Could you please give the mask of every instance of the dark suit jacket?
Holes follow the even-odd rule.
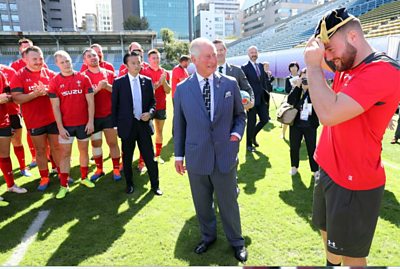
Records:
[[[133,101],[129,78],[128,74],[116,79],[113,84],[112,91],[112,115],[113,123],[114,127],[117,127],[118,132],[118,136],[122,139],[127,139],[130,133],[134,118],[133,109]],[[147,77],[139,75],[142,97],[142,113],[149,112],[152,119],[155,112],[156,101],[155,101],[153,88],[151,80]],[[148,124],[145,125],[151,135],[153,132],[152,126],[152,122],[150,119]]]
[[[239,87],[239,89],[245,91],[249,93],[251,101],[254,101],[254,93],[248,81],[246,76],[241,68],[237,66],[226,63],[226,75],[234,77],[238,83]]]
[[[255,69],[252,63],[249,61],[247,64],[242,66],[242,69],[246,76],[253,90],[255,98],[255,105],[258,105],[263,102],[266,102],[264,95],[264,91],[266,91],[266,75],[264,71],[263,66],[262,64],[258,63],[258,65],[260,72],[260,78],[258,77]]]
[[[297,108],[299,112],[297,114],[293,124],[295,126],[297,126],[301,124],[300,115],[302,107],[304,103],[305,98],[308,98],[308,103],[312,103],[310,96],[308,91],[307,90],[303,96],[302,97],[302,88],[296,87],[295,86],[288,96],[287,102]],[[316,128],[319,126],[319,120],[317,115],[314,109],[312,109],[312,113],[309,117],[308,120],[310,124],[311,127]]]

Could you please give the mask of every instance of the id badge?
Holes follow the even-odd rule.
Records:
[[[308,103],[307,106],[308,114],[311,115],[312,113],[312,103]]]
[[[307,121],[309,116],[309,112],[306,106],[304,109],[303,108],[300,115],[300,119],[304,121]]]

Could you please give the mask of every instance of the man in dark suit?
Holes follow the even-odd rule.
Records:
[[[256,62],[258,58],[258,52],[257,47],[251,45],[248,49],[249,62],[245,65],[242,66],[242,71],[243,70],[252,88],[254,93],[255,101],[254,107],[247,112],[248,123],[247,124],[247,150],[251,152],[255,152],[255,148],[252,146],[258,147],[259,145],[256,140],[256,137],[259,131],[268,123],[269,119],[269,113],[266,104],[266,74],[263,70],[263,65]],[[258,114],[260,120],[256,125],[256,115]]]
[[[217,62],[215,46],[208,40],[203,38],[198,38],[193,41],[190,48],[191,58],[196,67],[196,72],[178,86],[174,98],[174,133],[175,163],[176,171],[181,175],[185,174],[184,157],[186,162],[191,190],[196,212],[200,225],[202,240],[195,248],[195,253],[200,254],[206,252],[209,246],[214,243],[217,237],[216,219],[213,198],[214,190],[217,198],[219,210],[226,236],[229,242],[234,249],[234,255],[238,260],[243,262],[247,260],[247,252],[241,232],[240,214],[237,200],[236,181],[237,155],[239,148],[239,142],[244,132],[246,115],[244,111],[238,86],[234,78],[216,73]]]
[[[135,52],[129,52],[124,57],[124,63],[128,69],[128,73],[114,81],[112,92],[112,112],[113,124],[118,130],[118,135],[121,139],[122,143],[123,159],[123,167],[127,185],[126,193],[130,194],[134,192],[132,177],[132,164],[133,154],[136,141],[142,154],[147,168],[150,179],[152,191],[157,195],[163,194],[159,187],[159,175],[157,162],[154,159],[154,153],[151,136],[153,132],[151,121],[155,111],[155,99],[151,80],[145,76],[139,75],[141,68],[141,56]]]

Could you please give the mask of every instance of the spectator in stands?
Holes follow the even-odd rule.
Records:
[[[60,73],[53,78],[50,82],[49,89],[49,96],[51,101],[54,114],[59,132],[58,140],[60,145],[60,189],[56,197],[58,199],[63,199],[69,191],[68,183],[73,140],[76,136],[80,159],[81,184],[93,189],[94,185],[87,177],[89,159],[88,152],[89,136],[94,130],[94,104],[93,89],[88,77],[72,69],[72,61],[70,55],[64,51],[57,51],[54,55],[56,65],[60,68]]]
[[[8,82],[2,72],[0,72],[0,169],[2,172],[7,185],[7,191],[11,192],[20,193],[26,193],[27,190],[16,185],[14,179],[12,172],[12,163],[10,157],[10,146],[12,133],[11,130],[8,112],[6,104],[12,100],[12,98],[8,90],[9,86]],[[7,206],[8,202],[4,201],[4,198],[0,196],[0,206]]]
[[[310,168],[316,178],[319,174],[318,170],[318,166],[313,157],[316,146],[317,134],[317,129],[319,125],[319,120],[312,106],[312,102],[308,90],[307,70],[304,67],[300,73],[300,78],[294,82],[295,86],[289,94],[288,97],[288,103],[297,108],[299,112],[296,117],[293,124],[289,129],[290,154],[291,162],[291,167],[290,174],[293,175],[297,174],[299,165],[300,155],[300,148],[303,137],[305,141],[307,149],[310,167]]]
[[[160,66],[160,54],[157,49],[153,49],[148,52],[149,67],[144,70],[142,74],[148,77],[152,80],[154,92],[154,96],[156,100],[156,110],[154,115],[155,133],[155,157],[159,164],[163,164],[164,162],[160,155],[161,155],[163,139],[163,131],[164,125],[166,118],[166,94],[169,94],[171,91],[171,87],[169,83],[170,79],[170,75],[169,72]],[[139,163],[139,170],[140,166],[144,166],[144,162],[142,158],[140,158]]]
[[[247,123],[247,150],[254,153],[255,149],[254,146],[257,147],[259,146],[256,139],[257,135],[268,122],[269,120],[269,113],[267,109],[265,97],[266,85],[266,75],[264,71],[262,63],[257,63],[258,55],[258,50],[256,46],[252,46],[248,48],[248,53],[249,59],[248,63],[242,66],[242,69],[246,76],[254,93],[254,107],[250,109],[247,113],[248,122]],[[256,125],[256,116],[258,115],[260,120]]]
[[[81,74],[88,76],[93,87],[95,104],[94,127],[94,134],[91,136],[93,156],[97,168],[95,173],[91,176],[91,180],[94,182],[104,175],[103,166],[102,137],[102,132],[103,132],[110,150],[110,154],[113,165],[113,177],[115,181],[121,180],[120,169],[119,171],[120,161],[120,151],[117,139],[117,132],[114,128],[112,120],[111,110],[112,102],[112,85],[116,74],[99,66],[99,59],[95,50],[89,48],[84,50],[83,55],[84,61],[89,68]]]
[[[20,112],[20,108],[18,104],[14,103],[12,99],[6,104],[9,117],[10,125],[12,132],[11,142],[13,146],[13,149],[18,161],[21,175],[28,177],[32,176],[29,170],[29,167],[26,166],[25,158],[24,147],[22,143],[22,118]],[[0,70],[3,74],[8,82],[11,80],[16,73],[16,71],[10,67],[0,64]]]
[[[291,62],[288,67],[290,74],[285,80],[285,93],[288,94],[290,93],[293,88],[293,86],[291,82],[291,79],[294,77],[298,77],[300,68],[298,63],[296,62]],[[286,132],[288,125],[284,124],[282,124],[282,132],[281,137],[282,139],[286,139]]]
[[[89,47],[96,51],[97,54],[99,58],[99,66],[102,68],[104,68],[114,73],[115,71],[115,70],[112,64],[104,60],[104,56],[103,51],[101,45],[96,43],[97,44],[93,44]],[[81,67],[80,73],[88,69],[86,63],[83,63]]]
[[[36,46],[31,46],[26,49],[26,67],[19,70],[12,79],[10,86],[13,99],[17,104],[20,104],[25,123],[34,145],[36,152],[37,163],[41,179],[38,190],[43,191],[48,187],[49,181],[48,159],[47,156],[48,145],[50,145],[51,154],[56,164],[59,165],[59,154],[58,131],[49,98],[47,95],[49,82],[55,75],[54,72],[44,67],[43,54],[40,48]]]
[[[313,101],[313,106],[322,124],[323,128],[314,157],[320,168],[320,177],[316,179],[314,191],[313,214],[313,222],[320,231],[327,251],[327,266],[366,266],[369,252],[377,222],[386,179],[381,157],[383,136],[387,126],[400,102],[400,64],[383,53],[376,52],[366,40],[359,20],[347,12],[345,8],[339,8],[328,13],[320,21],[315,31],[315,36],[309,39],[304,52],[304,57],[307,68],[310,95]],[[322,66],[324,62],[336,72],[332,88],[327,85]]]
[[[141,64],[142,66],[140,75],[149,65],[149,64],[145,62],[143,56],[144,56],[144,52],[141,46],[138,42],[132,42],[128,47],[128,52],[135,52],[139,53],[142,58]],[[122,63],[119,69],[119,73],[118,76],[120,77],[128,73],[128,70],[125,64],[123,63]]]

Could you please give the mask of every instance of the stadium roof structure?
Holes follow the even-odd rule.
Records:
[[[31,39],[37,46],[50,45],[68,45],[87,44],[89,45],[95,43],[106,44],[126,45],[133,41],[139,42],[141,44],[152,44],[156,37],[156,32],[152,31],[122,31],[120,32],[0,32],[0,46],[15,46],[18,44],[18,40],[24,37]]]

